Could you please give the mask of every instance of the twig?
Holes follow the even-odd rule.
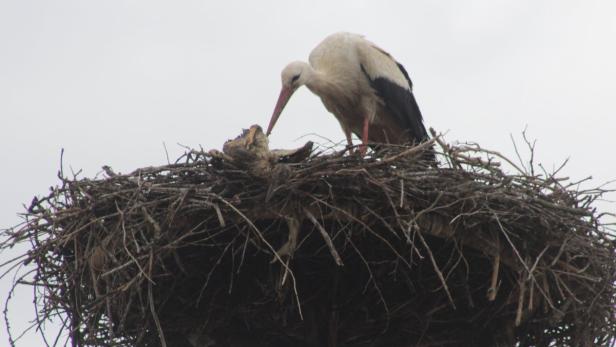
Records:
[[[418,230],[417,234],[424,247],[428,253],[430,259],[434,269],[440,280],[449,300],[449,302],[453,309],[457,309],[453,299],[443,275],[438,266],[430,248],[424,239],[421,232]]]
[[[345,266],[340,256],[336,250],[331,238],[327,232],[319,222],[318,222],[314,216],[308,209],[304,209],[304,212],[309,219],[315,226],[319,231],[324,240],[327,245],[330,252],[335,262],[339,266]]]

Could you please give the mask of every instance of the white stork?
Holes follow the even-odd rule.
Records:
[[[268,127],[266,135],[269,135],[292,94],[302,85],[306,85],[312,92],[320,97],[327,110],[336,116],[346,137],[348,145],[352,146],[351,132],[362,139],[361,153],[365,154],[368,142],[400,144],[421,142],[429,138],[422,120],[422,116],[412,91],[412,83],[405,68],[388,53],[360,35],[349,33],[335,33],[324,39],[310,54],[308,63],[299,61],[291,62],[281,71],[282,88]]]

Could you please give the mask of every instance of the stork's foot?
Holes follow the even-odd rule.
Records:
[[[347,145],[346,150],[348,151],[349,155],[354,155],[358,156],[363,157],[366,155],[368,147],[367,145],[361,145],[357,146],[351,145]]]
[[[345,149],[347,152],[348,150],[349,155],[352,155],[356,153],[356,148],[351,144],[352,145],[347,145]]]
[[[366,144],[361,144],[359,147],[358,151],[360,156],[363,157],[365,156],[367,152],[367,148],[368,148]]]

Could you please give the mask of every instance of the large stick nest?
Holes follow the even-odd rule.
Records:
[[[34,272],[19,276],[16,285],[34,285],[39,324],[60,314],[69,339],[61,343],[77,346],[577,346],[612,346],[615,333],[616,265],[614,235],[602,222],[592,203],[606,191],[600,188],[580,191],[577,184],[548,173],[537,174],[533,165],[516,164],[495,152],[484,150],[476,145],[448,145],[440,137],[416,147],[382,146],[363,158],[345,151],[309,154],[309,146],[298,151],[270,152],[260,129],[256,127],[225,147],[225,153],[191,151],[174,164],[139,169],[129,174],[116,174],[106,167],[106,178],[92,179],[61,176],[61,182],[48,196],[33,200],[22,225],[5,232],[4,248],[26,240],[33,246],[18,262],[34,265]],[[433,149],[439,159],[438,167],[423,161]],[[505,173],[498,162],[508,163],[513,173]]]

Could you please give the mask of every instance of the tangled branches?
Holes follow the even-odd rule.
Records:
[[[33,245],[21,262],[34,264],[34,275],[23,275],[15,284],[37,286],[41,321],[62,313],[67,319],[64,327],[74,346],[493,346],[609,346],[616,328],[614,311],[616,271],[614,236],[600,221],[592,203],[605,192],[601,189],[582,190],[553,174],[537,174],[525,167],[512,174],[503,172],[499,163],[510,160],[476,145],[448,145],[438,138],[418,147],[383,146],[364,158],[339,152],[313,155],[294,163],[271,159],[258,173],[225,156],[191,151],[175,164],[141,169],[122,175],[108,170],[106,179],[66,178],[46,197],[33,201],[22,226],[6,231],[3,248],[25,240]],[[438,168],[421,161],[422,155],[436,141],[441,162]]]

